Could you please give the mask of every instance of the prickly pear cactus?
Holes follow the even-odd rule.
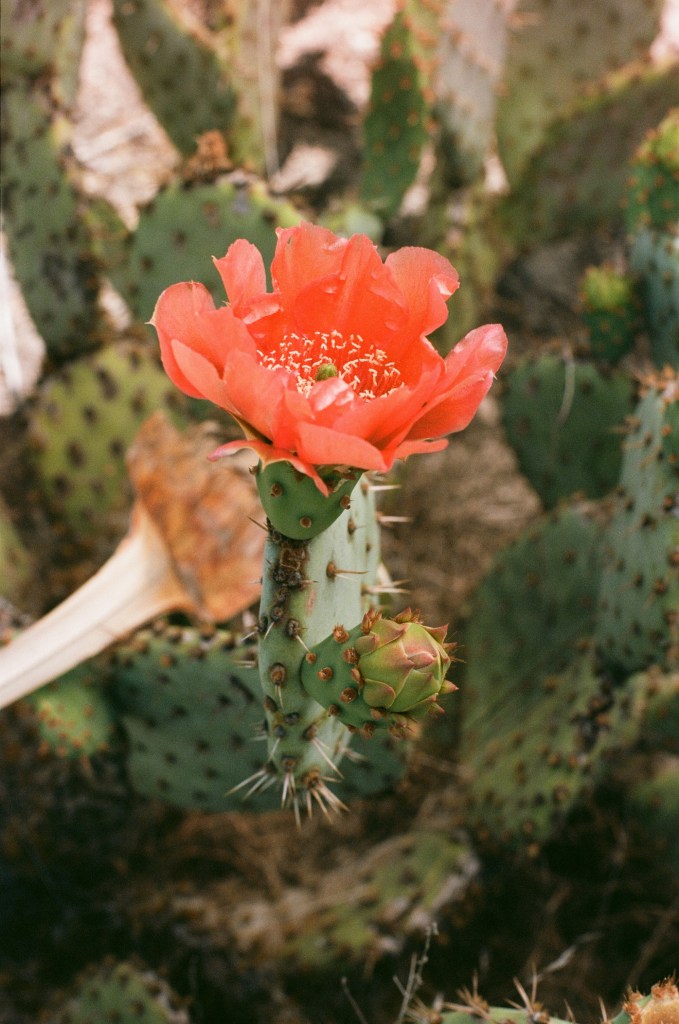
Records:
[[[659,126],[647,136],[635,155],[624,199],[627,226],[631,236],[630,265],[642,280],[652,358],[658,367],[679,364],[679,199],[679,111],[672,110]]]
[[[631,275],[626,274],[607,264],[599,267],[588,267],[581,284],[581,297],[582,317],[587,329],[591,354],[595,359],[614,365],[632,348],[641,325],[642,305],[636,281]]]
[[[128,780],[137,793],[180,807],[209,811],[274,809],[280,805],[281,792],[275,788],[276,772],[263,751],[267,743],[274,745],[299,724],[300,712],[283,710],[267,723],[271,702],[262,702],[255,644],[238,642],[235,634],[225,629],[201,630],[158,622],[112,648],[108,654],[85,663],[29,697],[43,743],[59,757],[78,757],[104,753],[111,746],[124,751]],[[350,751],[344,746],[341,771],[335,767],[333,779],[341,799],[346,801],[388,791],[404,773],[409,745],[384,733],[369,741],[356,735]],[[258,782],[263,767],[269,785],[254,786],[255,794],[240,784],[254,773]],[[312,745],[316,737],[311,728],[307,738]],[[317,741],[316,752],[325,753]]]
[[[243,236],[259,247],[267,260],[275,252],[275,225],[291,226],[301,218],[289,203],[271,198],[263,184],[237,174],[212,184],[183,185],[177,182],[160,191],[148,205],[141,210],[137,230],[124,242],[122,259],[117,247],[111,255],[111,279],[138,318],[145,321],[149,319],[159,294],[179,276],[202,282],[218,295],[219,278],[204,257],[205,252],[223,252],[230,243]]]
[[[462,901],[479,868],[479,863],[463,838],[452,839],[442,832],[421,828],[385,840],[366,853],[359,865],[352,863],[328,874],[317,891],[306,900],[307,906],[295,906],[295,921],[286,922],[286,941],[278,952],[287,969],[328,969],[339,960],[346,965],[373,964],[383,956],[397,953],[411,936],[418,935],[450,906]],[[284,904],[275,916],[278,921],[289,915]]]
[[[133,1021],[141,1021],[145,1024],[190,1024],[188,1014],[168,985],[152,971],[133,963],[108,961],[84,974],[66,1004],[50,1018],[50,1024],[89,1024],[96,1022],[118,1021],[122,1024]]]
[[[679,477],[679,382],[675,371],[647,380],[644,396],[630,422],[630,429],[624,445],[625,451],[616,510],[604,540],[606,561],[602,577],[598,609],[597,644],[602,657],[611,668],[631,672],[656,663],[675,669],[679,655],[678,618],[679,594],[679,521],[677,517],[677,488]]]
[[[283,801],[297,809],[301,803],[310,808],[312,800],[332,806],[337,799],[324,781],[340,775],[335,767],[348,745],[349,732],[338,716],[329,713],[306,691],[301,671],[309,650],[345,623],[352,626],[361,617],[376,590],[379,555],[379,537],[369,483],[364,479],[355,489],[349,505],[330,526],[308,541],[294,540],[278,530],[289,519],[290,509],[299,511],[305,507],[293,488],[280,497],[286,505],[271,523],[264,558],[265,565],[259,623],[260,670],[269,735],[269,760],[252,779],[256,788],[267,783],[272,775],[282,784]]]
[[[542,142],[546,128],[567,104],[607,73],[620,68],[644,53],[658,32],[661,3],[642,0],[601,0],[595,4],[573,3],[569,0],[522,0],[517,5],[509,41],[505,80],[498,106],[497,132],[499,153],[511,184],[516,186],[531,156]],[[607,141],[609,147],[616,134],[609,125]]]
[[[568,508],[519,540],[501,556],[479,589],[467,631],[464,655],[468,667],[463,685],[463,717],[460,758],[472,773],[468,793],[469,817],[480,835],[515,845],[544,842],[591,781],[581,767],[587,764],[590,775],[608,740],[608,732],[596,720],[609,702],[586,651],[586,637],[591,634],[599,577],[600,524],[584,513]]]
[[[85,757],[106,751],[113,739],[116,729],[115,716],[108,695],[102,690],[99,675],[94,666],[83,665],[62,676],[58,682],[42,688],[28,698],[36,713],[40,736],[47,746],[61,757]]]
[[[73,170],[67,158],[68,129],[63,118],[55,118],[50,91],[41,84],[31,85],[24,82],[8,87],[2,95],[3,137],[4,227],[7,233],[9,255],[35,325],[45,341],[49,357],[57,363],[99,345],[100,312],[98,305],[99,279],[91,238],[82,217],[83,204]]]
[[[233,122],[236,106],[236,94],[226,62],[221,59],[213,38],[191,15],[184,6],[165,0],[115,0],[114,19],[125,57],[144,95],[145,100],[179,150],[186,154],[192,153],[198,136],[210,130],[228,131]]]
[[[633,408],[633,384],[626,375],[589,364],[547,354],[535,357],[527,357],[517,363],[506,378],[503,400],[503,420],[508,440],[517,453],[520,466],[548,509],[560,500],[578,491],[591,498],[598,498],[610,491],[617,482],[622,460],[620,435],[626,416]]]
[[[263,759],[255,739],[265,740],[258,676],[252,648],[236,648],[234,635],[220,630],[203,637],[196,629],[160,628],[138,632],[130,641],[115,648],[111,653],[110,692],[128,740],[127,774],[134,788],[145,795],[157,797],[179,806],[221,811],[240,804],[239,800],[226,794],[254,769],[260,769]],[[277,796],[270,793],[256,803],[260,806],[276,807]]]
[[[428,124],[433,96],[430,84],[437,34],[437,13],[441,3],[419,4],[404,0],[383,38],[379,62],[372,76],[370,105],[364,124],[365,146],[365,162],[361,187],[361,199],[369,207],[387,219],[397,212],[406,190],[415,180],[424,146],[429,136]]]
[[[31,454],[46,502],[57,517],[82,539],[105,539],[124,533],[131,502],[131,491],[125,475],[124,453],[144,420],[159,406],[164,406],[174,417],[186,423],[187,401],[169,385],[156,357],[143,343],[125,340],[72,363],[44,381],[32,405],[29,432]]]

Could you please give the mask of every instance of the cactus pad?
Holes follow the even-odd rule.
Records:
[[[50,359],[60,361],[95,347],[99,342],[98,267],[93,255],[89,234],[81,215],[83,203],[66,157],[66,124],[53,118],[51,98],[43,87],[21,84],[2,90],[3,142],[4,226],[7,232],[9,254],[26,303],[37,328],[45,341]]]
[[[553,354],[525,358],[517,364],[506,379],[506,389],[503,401],[503,418],[508,440],[516,450],[521,468],[548,508],[576,491],[592,498],[601,497],[616,485],[621,463],[621,433],[625,417],[632,410],[633,386],[627,376],[598,370],[589,363],[567,362]]]
[[[159,294],[174,281],[180,279],[200,281],[212,290],[216,302],[221,304],[225,297],[217,274],[205,260],[205,252],[221,256],[237,238],[246,238],[260,249],[266,266],[271,262],[276,244],[275,225],[290,226],[299,222],[299,216],[287,202],[272,199],[260,183],[248,183],[241,177],[206,185],[185,186],[172,183],[141,210],[138,228],[128,241],[128,256],[123,265],[113,268],[111,274],[113,282],[138,317],[146,321],[150,318]]]
[[[37,716],[40,735],[44,742],[60,756],[71,757],[89,756],[106,750],[115,734],[115,717],[106,693],[102,689],[102,675],[91,666],[83,665],[62,676],[59,680],[37,691],[28,698]]]
[[[257,671],[250,651],[235,648],[233,635],[219,630],[205,637],[195,630],[176,627],[138,632],[129,642],[116,647],[111,654],[111,693],[129,741],[128,774],[134,788],[144,795],[157,797],[179,806],[221,811],[241,805],[238,796],[228,797],[227,793],[254,769],[259,769],[264,759],[256,735],[262,736],[263,711]],[[257,806],[275,807],[278,801],[269,794],[257,800]]]
[[[129,341],[112,345],[93,355],[84,357],[43,382],[32,408],[30,427],[32,454],[44,494],[51,510],[82,539],[120,535],[124,532],[131,503],[131,491],[126,477],[124,454],[143,421],[160,405],[180,416],[187,407],[186,400],[171,387],[155,355],[146,345]]]
[[[498,142],[499,152],[511,184],[517,184],[531,155],[541,144],[547,127],[562,109],[602,76],[642,55],[658,33],[661,0],[600,0],[595,4],[575,3],[570,0],[520,0],[509,41],[507,64],[503,93],[498,104]],[[615,134],[610,125],[606,135],[606,144],[610,147]]]
[[[407,189],[415,180],[424,146],[428,137],[429,110],[432,100],[427,81],[431,56],[427,60],[426,51],[434,48],[436,34],[431,35],[431,43],[427,46],[428,28],[419,33],[412,31],[412,19],[431,17],[426,4],[419,5],[406,1],[383,37],[379,62],[373,73],[369,109],[364,124],[365,146],[365,161],[361,186],[361,201],[388,219],[396,213]]]
[[[677,516],[677,499],[679,476],[679,382],[671,370],[665,378],[661,376],[650,382],[630,424],[630,431],[625,442],[625,452],[616,511],[604,539],[606,562],[601,583],[597,640],[601,655],[611,667],[631,672],[655,663],[676,667],[679,656],[679,520]]]
[[[298,540],[311,539],[328,528],[351,504],[351,494],[363,471],[357,470],[345,478],[335,472],[325,481],[331,491],[327,497],[322,494],[312,479],[299,473],[287,461],[279,461],[259,469],[256,478],[261,501],[273,528],[287,537]]]
[[[115,963],[107,962],[91,970],[82,977],[76,990],[62,1010],[53,1017],[53,1024],[127,1024],[137,1020],[141,1024],[189,1024],[189,1017],[168,985],[152,972],[128,962]]]
[[[145,100],[179,150],[187,154],[193,152],[197,136],[211,130],[228,130],[235,112],[235,95],[225,62],[221,60],[212,38],[180,5],[163,0],[114,0],[114,20],[125,57],[144,95]]]
[[[582,317],[587,328],[591,354],[596,359],[615,365],[632,347],[641,324],[642,307],[636,281],[632,276],[623,273],[608,265],[591,267],[586,271],[581,286]]]

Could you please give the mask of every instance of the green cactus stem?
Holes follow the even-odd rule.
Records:
[[[342,621],[353,623],[361,619],[375,588],[379,558],[379,545],[374,506],[367,479],[363,480],[351,500],[351,504],[329,527],[309,542],[287,537],[270,525],[264,556],[264,572],[259,624],[259,662],[269,740],[269,757],[262,769],[251,778],[254,789],[269,784],[272,775],[279,780],[283,805],[291,805],[298,815],[301,805],[311,810],[313,801],[324,807],[338,807],[338,799],[325,782],[342,775],[336,766],[348,745],[348,731],[337,716],[333,716],[306,692],[300,675],[306,654]],[[282,499],[294,511],[304,507],[293,490]]]
[[[364,124],[365,146],[365,160],[361,185],[361,202],[387,220],[397,212],[406,191],[415,179],[424,147],[429,135],[428,124],[432,99],[431,88],[431,58],[437,33],[426,29],[422,34],[412,31],[412,20],[431,19],[430,6],[406,1],[383,37],[379,62],[372,75],[370,106]],[[422,45],[422,36],[431,40],[428,47]]]

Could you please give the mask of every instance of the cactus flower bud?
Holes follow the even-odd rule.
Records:
[[[383,618],[380,612],[367,612],[361,623],[347,634],[345,629],[337,629],[314,649],[315,661],[302,667],[302,681],[309,695],[337,715],[351,728],[359,728],[370,734],[377,726],[386,726],[397,735],[405,735],[415,722],[428,713],[440,713],[439,697],[457,688],[446,677],[454,644],[445,644],[446,627],[427,627],[420,621],[419,612],[408,609],[393,618]]]

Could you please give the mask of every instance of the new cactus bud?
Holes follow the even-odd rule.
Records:
[[[439,697],[458,688],[445,677],[453,659],[451,655],[455,645],[445,643],[447,626],[429,627],[421,622],[419,612],[407,609],[393,618],[386,618],[377,610],[368,611],[358,626],[348,632],[340,625],[308,655],[302,666],[302,681],[307,693],[353,729],[361,729],[368,735],[377,727],[386,726],[396,735],[404,736],[425,714],[440,712]]]

